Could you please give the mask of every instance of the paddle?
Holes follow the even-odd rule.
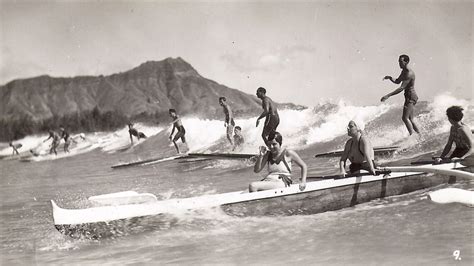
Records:
[[[470,167],[474,167],[474,153],[473,155],[467,156],[467,157],[463,159],[459,159],[453,160],[449,158],[444,158],[439,162],[436,161],[437,158],[441,158],[439,157],[432,157],[433,160],[427,160],[417,161],[411,162],[411,165],[423,165],[430,164],[437,165],[442,164],[453,163],[458,162],[465,166]]]
[[[473,160],[474,162],[473,154],[463,160],[459,160],[453,161],[449,159],[443,160],[440,164],[435,161],[423,161],[413,162],[412,164],[424,164],[420,166],[404,166],[384,167],[383,169],[392,171],[393,172],[403,172],[407,171],[420,172],[435,173],[465,178],[474,178],[474,174],[472,173],[454,169],[452,168],[461,168],[467,166],[469,167],[474,166]],[[454,163],[454,167],[450,167],[449,163]]]
[[[394,152],[401,147],[395,146],[389,146],[387,147],[375,147],[374,150],[374,155],[378,156],[383,155],[390,154]],[[337,157],[342,155],[343,151],[344,150],[337,150],[339,151],[335,151],[317,154],[314,156],[315,158],[324,157]]]
[[[314,179],[340,179],[354,177],[368,176],[372,176],[373,175],[367,172],[362,172],[364,173],[345,174],[347,175],[344,178],[342,175],[338,175],[320,176],[309,176],[308,175],[307,180]],[[376,170],[376,175],[386,175],[391,173],[391,171],[389,170]]]

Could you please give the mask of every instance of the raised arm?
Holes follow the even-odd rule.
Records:
[[[259,154],[257,157],[256,163],[255,163],[254,167],[254,171],[255,173],[259,173],[264,167],[267,163],[268,159],[268,155],[269,157],[267,150],[265,146],[260,146],[259,150]]]
[[[300,167],[301,171],[301,175],[300,180],[301,182],[299,186],[300,190],[302,191],[304,190],[306,186],[307,170],[307,166],[306,164],[295,151],[291,150],[287,150],[286,153],[288,154],[285,154],[289,157]]]

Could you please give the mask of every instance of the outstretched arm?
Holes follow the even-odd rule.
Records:
[[[386,95],[381,98],[381,102],[383,102],[389,98],[390,97],[394,95],[398,94],[403,91],[404,91],[409,82],[410,81],[407,80],[403,81],[401,86],[392,92]]]
[[[52,135],[50,134],[48,138],[43,141],[44,142],[48,141],[51,137],[52,139]]]
[[[386,76],[382,79],[385,80],[387,79],[396,84],[401,84],[399,83],[403,80],[403,76],[404,72],[402,72],[399,77],[395,80],[390,76]]]
[[[295,151],[291,150],[287,150],[287,156],[288,156],[300,167],[301,171],[301,175],[300,180],[301,182],[299,186],[300,190],[302,191],[304,190],[306,186],[307,170],[307,166],[306,164]]]

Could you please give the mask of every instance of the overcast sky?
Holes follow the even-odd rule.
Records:
[[[5,84],[13,79],[31,77],[45,74],[56,77],[67,77],[79,75],[105,75],[126,71],[147,61],[163,60],[168,57],[180,57],[189,63],[203,76],[230,87],[254,94],[257,87],[262,86],[267,89],[267,95],[280,102],[291,102],[312,106],[323,100],[344,100],[359,105],[376,105],[383,95],[398,87],[381,79],[386,75],[397,77],[400,72],[397,61],[400,54],[408,54],[411,58],[410,64],[416,75],[416,88],[421,100],[432,100],[434,96],[447,91],[462,99],[472,99],[473,83],[473,14],[474,4],[470,1],[313,1],[307,2],[285,1],[205,2],[140,1],[116,3],[105,1],[81,1],[32,2],[0,0],[1,33],[0,31],[1,58],[0,84]],[[396,100],[402,102],[402,94]]]

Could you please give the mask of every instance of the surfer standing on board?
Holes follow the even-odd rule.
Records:
[[[395,80],[390,76],[386,76],[382,79],[384,80],[388,79],[396,84],[402,83],[401,86],[392,92],[386,95],[381,98],[381,102],[383,102],[392,96],[404,91],[405,101],[404,103],[402,119],[411,135],[415,132],[419,134],[420,133],[418,128],[414,121],[414,107],[418,100],[418,97],[416,93],[414,88],[415,84],[415,75],[414,71],[407,66],[410,60],[408,55],[400,55],[398,60],[400,68],[402,69],[400,76]]]
[[[50,151],[49,153],[51,154],[54,152],[57,156],[57,148],[59,144],[61,138],[59,134],[56,132],[52,130],[49,130],[49,137],[43,141],[43,143],[49,140],[49,139],[53,139],[52,140]]]
[[[65,153],[69,153],[69,147],[71,143],[71,140],[69,132],[65,130],[65,128],[61,126],[60,128],[60,132],[61,138],[63,138],[65,142],[64,147],[64,151]]]
[[[13,151],[12,155],[19,155],[18,149],[22,147],[22,144],[18,143],[19,144],[14,144],[11,142],[10,141],[9,146],[12,147]]]
[[[227,104],[226,99],[225,97],[220,97],[219,100],[219,104],[223,107],[224,115],[225,113],[225,118],[224,127],[228,128],[227,129],[226,134],[227,132],[227,138],[231,144],[232,145],[234,145],[232,138],[232,134],[235,123],[233,119],[233,116],[232,111],[229,105]]]
[[[449,158],[452,159],[456,158],[463,159],[472,154],[474,154],[474,146],[472,133],[470,127],[462,122],[463,115],[462,111],[464,110],[459,106],[450,106],[446,111],[448,119],[451,124],[450,134],[446,145],[440,157],[436,159],[438,163],[443,159],[445,159],[447,155],[450,151],[454,142],[456,146]]]
[[[346,164],[346,160],[349,159],[351,163],[349,167],[351,174],[358,173],[362,169],[369,171],[371,174],[375,175],[374,152],[373,148],[371,144],[365,136],[363,136],[362,132],[354,121],[350,121],[347,128],[347,133],[351,138],[346,142],[345,147],[340,160],[340,174],[345,177],[346,173],[345,168]]]
[[[175,147],[179,155],[181,153],[179,149],[178,144],[175,142],[180,139],[181,139],[183,143],[186,143],[185,136],[185,130],[179,117],[176,113],[176,109],[169,109],[169,113],[172,118],[173,118],[173,123],[172,121],[173,126],[172,131],[169,137],[170,140],[172,140]],[[173,135],[175,128],[177,129],[177,132],[173,139]]]
[[[258,118],[256,122],[256,126],[258,127],[260,119],[265,118],[264,127],[262,133],[262,137],[266,145],[267,144],[267,140],[270,133],[276,130],[278,126],[280,121],[278,111],[276,106],[272,99],[266,96],[266,89],[262,87],[259,87],[256,93],[257,97],[262,100],[262,104],[263,112]]]
[[[279,133],[274,131],[269,134],[267,144],[270,150],[269,152],[265,146],[261,146],[254,168],[254,172],[259,173],[266,165],[268,170],[268,175],[263,180],[250,183],[249,188],[249,192],[253,192],[278,188],[283,188],[291,185],[293,182],[291,178],[292,162],[293,161],[301,168],[301,175],[299,188],[302,192],[306,186],[307,166],[295,151],[288,149],[282,149],[282,135]]]

